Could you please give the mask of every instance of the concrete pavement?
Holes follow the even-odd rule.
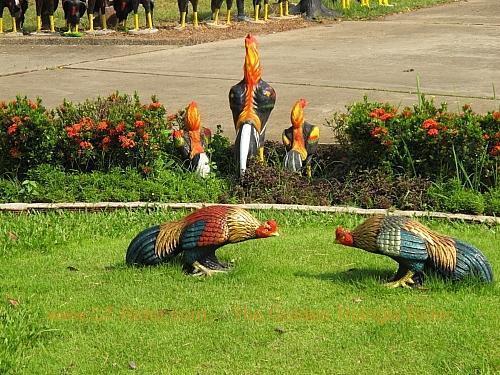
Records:
[[[452,111],[469,102],[477,112],[498,109],[500,104],[500,1],[484,0],[471,0],[388,17],[383,20],[360,22],[344,22],[258,37],[265,78],[277,91],[277,102],[268,126],[268,138],[279,139],[283,128],[289,125],[289,109],[296,98],[305,97],[310,104],[305,116],[311,122],[320,124],[335,111],[343,110],[345,105],[361,99],[365,93],[370,99],[391,102],[397,105],[410,105],[416,102],[416,76],[420,76],[421,90],[439,101],[447,101]],[[61,103],[63,98],[80,101],[88,97],[108,94],[116,90],[132,93],[137,90],[144,99],[155,93],[172,113],[194,99],[199,103],[203,123],[211,128],[220,123],[231,138],[234,134],[227,96],[230,87],[241,79],[244,54],[243,40],[228,40],[188,47],[150,46],[114,46],[110,47],[80,46],[0,46],[0,99],[10,99],[18,93],[32,97],[41,96],[48,107]],[[321,141],[332,140],[331,131],[324,129]],[[499,93],[494,99],[494,87]]]

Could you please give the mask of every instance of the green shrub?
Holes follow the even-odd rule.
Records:
[[[35,102],[29,100],[25,97],[19,97],[7,104],[0,102],[0,175],[7,173],[22,174],[31,168],[44,163],[49,163],[53,161],[53,154],[55,145],[59,136],[56,128],[53,123],[51,116],[41,104],[40,98]]]
[[[328,123],[349,156],[360,168],[382,168],[396,172],[438,180],[457,178],[472,188],[478,190],[486,186],[493,186],[498,182],[500,149],[500,113],[496,112],[480,115],[473,112],[469,106],[464,106],[462,113],[451,113],[447,111],[446,103],[437,108],[433,102],[421,97],[421,103],[411,108],[405,108],[401,111],[386,103],[369,102],[365,96],[364,101],[349,106],[347,113],[337,114]]]
[[[482,194],[479,192],[463,187],[459,180],[454,179],[444,183],[438,183],[433,185],[429,190],[429,195],[433,203],[433,208],[450,212],[474,214],[482,214],[485,210],[485,200]]]
[[[490,189],[485,195],[486,205],[486,213],[490,215],[500,215],[500,187]]]

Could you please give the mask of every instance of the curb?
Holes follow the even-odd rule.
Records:
[[[441,218],[451,220],[460,220],[479,223],[500,224],[500,217],[480,215],[458,214],[428,211],[410,211],[379,209],[367,209],[345,206],[321,206],[299,205],[275,204],[224,204],[227,206],[235,206],[251,210],[255,210],[304,211],[338,213],[346,213],[362,215],[372,215],[376,214],[395,215],[414,217]],[[123,209],[159,208],[162,209],[196,209],[207,206],[220,205],[216,203],[165,203],[143,202],[105,202],[91,203],[77,202],[75,203],[12,203],[0,204],[0,213],[4,212],[19,213],[42,212],[63,210],[66,211],[105,212]]]

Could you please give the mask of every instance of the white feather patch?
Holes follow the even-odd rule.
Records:
[[[210,172],[209,160],[206,154],[207,153],[200,153],[199,156],[199,160],[196,168],[196,172],[201,176],[203,177],[207,177]]]

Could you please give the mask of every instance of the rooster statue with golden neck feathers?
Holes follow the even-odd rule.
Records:
[[[313,155],[317,152],[319,137],[319,128],[306,122],[305,121],[304,108],[308,105],[305,99],[299,99],[292,108],[291,113],[291,122],[292,126],[287,129],[283,132],[282,139],[284,145],[287,151],[284,162],[285,168],[295,172],[301,171],[305,164],[307,177],[311,177],[311,162]]]
[[[260,160],[264,160],[263,144],[264,146],[266,125],[276,100],[276,95],[275,91],[268,83],[261,79],[262,75],[262,70],[260,63],[259,55],[255,38],[249,34],[245,39],[246,53],[244,67],[244,78],[230,89],[229,96],[230,107],[232,112],[235,129],[237,134],[235,144],[237,164],[241,175],[246,171],[248,158],[258,155]]]
[[[196,102],[192,101],[186,109],[184,117],[184,129],[177,130],[173,132],[174,143],[184,157],[190,160],[190,168],[198,173],[201,177],[206,177],[210,172],[209,160],[206,154],[205,149],[210,142],[211,136],[210,130],[201,126],[201,119]]]
[[[423,282],[423,271],[427,269],[433,270],[444,277],[458,280],[468,277],[475,277],[485,282],[493,282],[493,275],[491,267],[484,255],[475,247],[459,240],[433,231],[420,223],[407,217],[376,215],[366,220],[352,231],[340,227],[336,228],[336,242],[344,245],[359,248],[374,253],[387,256],[395,260],[399,265],[398,271],[386,286],[391,287],[420,287]]]
[[[178,220],[151,227],[138,234],[129,245],[126,256],[126,262],[130,265],[156,265],[171,260],[178,255],[182,255],[182,260],[185,270],[194,275],[203,275],[210,276],[218,272],[224,272],[228,270],[228,266],[220,262],[214,252],[220,247],[230,243],[236,243],[252,239],[269,237],[278,235],[276,221],[269,221],[261,223],[247,211],[238,207],[224,206],[209,206],[200,209]]]

